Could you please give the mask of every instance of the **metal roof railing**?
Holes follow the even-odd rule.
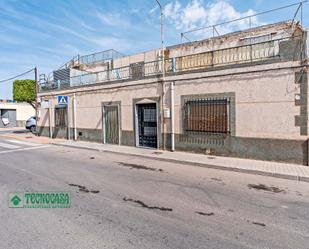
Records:
[[[172,75],[180,73],[191,72],[203,70],[235,64],[242,65],[240,64],[262,61],[272,60],[280,58],[279,43],[282,41],[297,38],[295,37],[284,37],[279,39],[272,39],[265,41],[248,44],[215,50],[212,50],[200,53],[166,59],[165,62],[165,73],[168,75]],[[83,73],[76,76],[72,76],[66,80],[63,81],[59,80],[56,82],[53,80],[41,85],[40,90],[42,92],[50,90],[63,89],[67,89],[73,87],[97,84],[100,83],[106,83],[106,84],[128,80],[134,81],[149,77],[157,77],[162,75],[162,64],[160,59],[155,61],[141,63],[137,63],[126,66],[97,72]]]
[[[189,30],[186,31],[181,33],[181,43],[183,43],[185,38],[188,42],[192,42],[188,37],[189,34],[195,33],[204,30],[208,30],[212,31],[212,38],[216,37],[221,35],[218,30],[225,25],[234,23],[246,20],[248,20],[248,28],[251,29],[252,27],[252,22],[255,17],[279,11],[284,9],[288,9],[293,7],[298,6],[293,16],[292,21],[292,26],[296,20],[296,18],[300,13],[300,23],[302,26],[303,20],[303,5],[308,1],[306,0],[295,3],[273,9],[261,12],[243,17],[228,21],[212,25],[210,25],[202,27]]]
[[[101,62],[109,61],[110,60],[120,58],[124,56],[126,56],[125,55],[113,49],[108,49],[110,50],[107,50],[90,54],[81,56],[79,55],[74,56],[74,57],[59,68],[58,70],[66,68],[70,68],[81,64],[87,64],[87,65],[96,63]]]
[[[113,49],[95,53],[82,56],[79,57],[79,63],[84,64],[91,64],[99,62],[102,62],[123,57],[124,55]]]

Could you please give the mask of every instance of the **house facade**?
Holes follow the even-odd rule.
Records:
[[[165,48],[163,62],[160,48],[129,56],[124,56],[113,50],[74,58],[60,69],[53,72],[53,79],[41,81],[38,97],[39,109],[38,131],[40,136],[45,136],[123,145],[196,152],[212,155],[219,155],[297,163],[308,165],[308,71],[306,45],[307,41],[307,31],[299,24],[288,21],[259,27],[199,41],[181,44]]]

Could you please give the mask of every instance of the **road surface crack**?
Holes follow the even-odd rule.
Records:
[[[125,167],[129,167],[131,169],[137,169],[148,170],[152,171],[163,172],[163,169],[158,169],[149,167],[142,165],[129,163],[121,162],[116,162],[120,165]]]
[[[96,193],[95,194],[100,192],[99,190],[95,190],[91,189],[90,190],[84,186],[76,184],[67,184],[70,186],[74,187],[78,187],[78,190],[81,192],[90,193],[88,192],[92,193]]]
[[[251,189],[262,190],[271,192],[276,193],[285,192],[284,190],[277,187],[271,186],[267,186],[263,184],[248,184],[249,189]]]
[[[173,211],[173,209],[171,208],[162,207],[154,206],[150,206],[139,200],[136,200],[129,198],[124,197],[123,200],[127,202],[131,202],[139,204],[141,207],[149,209],[154,209],[162,211]]]
[[[265,227],[266,225],[264,223],[256,222],[252,222],[252,224],[253,224]]]
[[[211,216],[215,214],[212,212],[207,213],[198,211],[195,211],[195,213],[196,213],[203,216]]]
[[[248,223],[252,223],[252,224],[264,227],[267,225],[261,222],[252,221],[248,219],[246,220]]]

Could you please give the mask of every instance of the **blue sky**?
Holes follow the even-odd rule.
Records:
[[[129,54],[160,47],[160,14],[155,0],[120,0],[114,1],[98,0],[0,0],[0,80],[8,78],[37,66],[40,73],[48,73],[54,69],[56,69],[77,54],[87,54],[112,48],[124,54]],[[238,18],[251,14],[293,3],[296,1],[283,0],[177,0],[160,0],[165,7],[166,21],[166,45],[176,44],[180,42],[180,33],[185,30]],[[253,20],[255,25],[263,24],[290,19],[292,18],[296,7],[267,15],[261,16]],[[0,98],[12,98],[12,82],[0,83]],[[227,32],[247,27],[245,22],[241,22],[234,25],[222,28],[219,32]],[[191,40],[201,39],[208,35],[207,31],[189,36]],[[309,13],[309,4],[305,4],[303,13]],[[304,16],[304,26],[309,27],[308,17]],[[30,73],[26,78],[34,78]]]

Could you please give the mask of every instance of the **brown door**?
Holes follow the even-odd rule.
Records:
[[[111,144],[119,144],[119,129],[118,110],[118,106],[106,106],[104,107],[105,123],[105,142]]]

